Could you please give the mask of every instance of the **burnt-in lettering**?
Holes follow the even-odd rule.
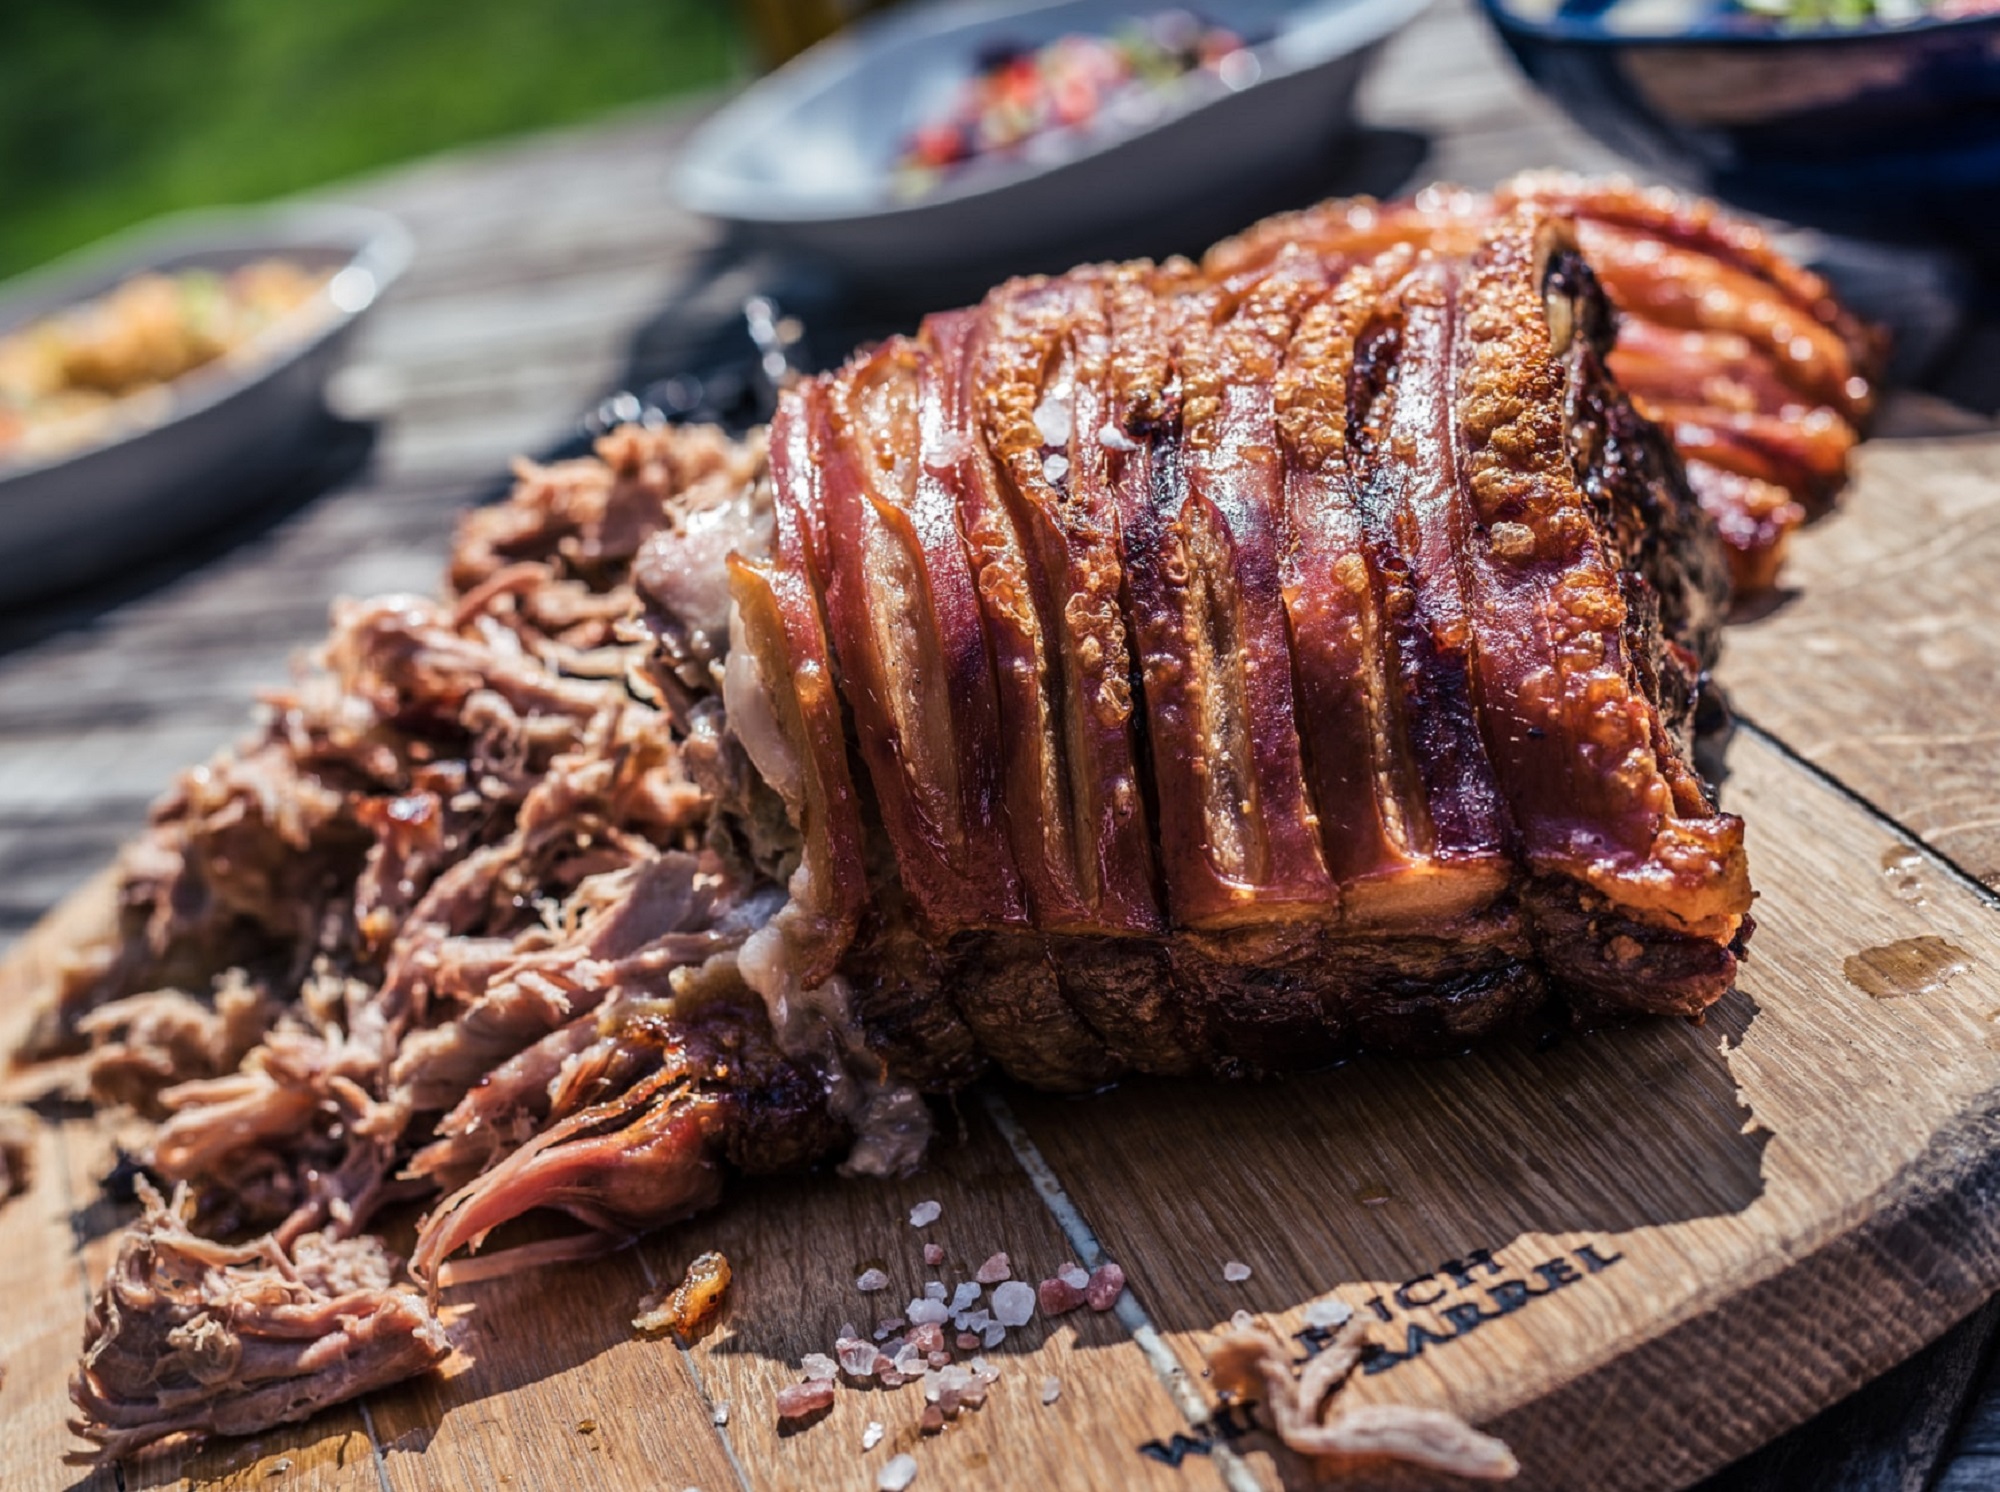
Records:
[[[1456,1336],[1462,1336],[1477,1328],[1484,1321],[1496,1318],[1500,1313],[1487,1313],[1475,1302],[1462,1302],[1442,1308],[1440,1315],[1454,1327]]]
[[[1623,1253],[1614,1253],[1607,1256],[1600,1255],[1595,1245],[1584,1245],[1575,1250],[1576,1257],[1583,1262],[1587,1271],[1594,1274],[1624,1259]]]
[[[1439,1266],[1439,1272],[1450,1276],[1455,1287],[1465,1289],[1473,1285],[1473,1270],[1482,1270],[1488,1275],[1499,1275],[1502,1267],[1493,1259],[1489,1250],[1482,1248],[1470,1252],[1463,1260],[1449,1260]]]
[[[1521,1308],[1531,1299],[1549,1293],[1549,1287],[1537,1288],[1526,1281],[1508,1279],[1498,1281],[1486,1287],[1485,1295],[1496,1304],[1498,1316],[1508,1314]]]
[[[1404,1360],[1403,1356],[1373,1342],[1362,1344],[1359,1361],[1362,1372],[1367,1375],[1373,1375],[1393,1367]]]
[[[1179,1467],[1189,1454],[1209,1455],[1213,1447],[1213,1439],[1205,1435],[1193,1437],[1176,1432],[1168,1441],[1152,1440],[1139,1445],[1139,1454],[1171,1467]]]
[[[1395,1304],[1406,1310],[1420,1308],[1434,1304],[1446,1293],[1446,1287],[1440,1284],[1430,1293],[1420,1298],[1414,1292],[1421,1287],[1434,1281],[1435,1275],[1424,1275],[1411,1280],[1398,1287],[1394,1294]]]
[[[1389,1322],[1394,1318],[1379,1294],[1370,1298],[1365,1304],[1382,1322]]]
[[[1567,1258],[1559,1257],[1534,1267],[1533,1272],[1546,1281],[1551,1291],[1583,1278]]]
[[[1293,1340],[1299,1343],[1304,1350],[1301,1356],[1294,1359],[1295,1364],[1309,1361],[1326,1349],[1336,1334],[1334,1328],[1311,1326],[1293,1334]]]
[[[1221,1405],[1200,1428],[1205,1432],[1232,1441],[1244,1437],[1260,1428],[1253,1417],[1250,1404],[1237,1402]]]

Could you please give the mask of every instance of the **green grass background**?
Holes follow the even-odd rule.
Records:
[[[745,67],[738,24],[726,0],[0,0],[0,278],[155,214],[174,208],[268,198],[463,142],[579,120],[613,107],[721,82]]]

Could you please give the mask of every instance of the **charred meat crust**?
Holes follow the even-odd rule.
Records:
[[[1133,1072],[1246,1074],[1322,1064],[1361,1051],[1451,1053],[1551,1005],[1586,1024],[1649,1013],[1695,1016],[1727,987],[1750,923],[1739,823],[1714,809],[1687,755],[1727,585],[1709,514],[1739,505],[1736,556],[1772,565],[1799,470],[1754,419],[1810,397],[1849,430],[1868,405],[1869,339],[1752,233],[1678,199],[1547,182],[1391,205],[1341,204],[1260,228],[1193,264],[1102,266],[1013,284],[787,392],[768,441],[703,430],[613,431],[593,460],[522,469],[514,498],[464,520],[447,598],[341,603],[327,647],[246,746],[190,773],[124,860],[119,935],[81,953],[53,988],[43,1046],[86,1045],[98,1092],[160,1119],[145,1161],[188,1197],[148,1207],[97,1305],[75,1393],[84,1434],[111,1455],[171,1434],[252,1431],[424,1368],[446,1349],[424,1298],[396,1285],[371,1220],[391,1200],[428,1199],[413,1271],[429,1287],[593,1252],[712,1202],[728,1173],[804,1166],[850,1145],[848,1168],[886,1173],[916,1163],[931,1122],[918,1091],[952,1092],[993,1064],[1050,1089],[1087,1090]],[[1644,280],[1645,253],[1620,250],[1610,297],[1590,269],[1593,230],[1659,241],[1717,294],[1714,319]],[[583,1232],[464,1255],[534,1209],[567,1212]],[[1770,338],[1808,318],[1811,369],[1773,364]]]

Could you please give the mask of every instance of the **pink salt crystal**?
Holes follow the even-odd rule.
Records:
[[[944,1330],[941,1324],[933,1323],[927,1323],[916,1326],[909,1334],[907,1344],[926,1355],[943,1349],[945,1340]]]
[[[889,1281],[888,1276],[881,1269],[871,1267],[863,1272],[856,1280],[856,1288],[865,1293],[877,1292],[887,1288]]]
[[[1036,1311],[1037,1292],[1022,1281],[1007,1281],[993,1290],[991,1311],[994,1321],[1006,1328],[1025,1325]]]
[[[880,1342],[901,1331],[904,1324],[902,1317],[880,1319],[873,1334],[875,1340]]]
[[[955,1344],[961,1351],[972,1351],[978,1349],[981,1345],[981,1339],[979,1335],[968,1331],[960,1331],[955,1338]]]
[[[925,1200],[913,1207],[909,1215],[909,1221],[912,1226],[919,1228],[927,1227],[938,1219],[942,1211],[941,1204],[934,1200]]]
[[[951,1353],[947,1350],[941,1349],[926,1355],[926,1363],[930,1368],[935,1369],[941,1368],[950,1364],[952,1360]]]
[[[994,1285],[1009,1279],[1011,1275],[1011,1259],[1005,1251],[994,1254],[981,1265],[975,1274],[975,1280],[982,1285]]]
[[[777,1415],[782,1420],[801,1419],[830,1407],[836,1394],[832,1381],[816,1379],[779,1390],[776,1399]]]
[[[942,1408],[936,1403],[929,1403],[923,1411],[920,1420],[920,1432],[927,1435],[940,1433],[944,1427],[945,1417]]]
[[[838,1374],[838,1365],[833,1358],[823,1353],[808,1353],[802,1358],[801,1367],[806,1379],[814,1381],[832,1381]]]
[[[865,1378],[872,1375],[878,1355],[873,1345],[865,1341],[848,1340],[838,1344],[838,1355],[841,1368],[854,1377]]]
[[[1091,1274],[1085,1292],[1086,1300],[1092,1311],[1103,1312],[1112,1309],[1125,1289],[1126,1279],[1122,1268],[1114,1262],[1107,1261]]]
[[[934,1243],[926,1243],[923,1248],[923,1260],[926,1265],[934,1267],[944,1262],[945,1252],[941,1245]]]
[[[1058,1277],[1042,1280],[1038,1288],[1040,1308],[1044,1315],[1061,1315],[1082,1306],[1087,1299],[1083,1289],[1073,1286]]]
[[[1080,1291],[1086,1289],[1090,1276],[1084,1269],[1072,1262],[1065,1262],[1056,1276],[1071,1287]]]
[[[1233,1283],[1241,1283],[1251,1278],[1252,1271],[1249,1265],[1234,1259],[1224,1262],[1221,1273],[1225,1281]]]

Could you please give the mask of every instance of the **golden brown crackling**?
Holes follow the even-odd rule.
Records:
[[[1468,494],[1482,529],[1503,521],[1522,525],[1533,534],[1532,557],[1504,558],[1485,540],[1470,545],[1468,570],[1477,594],[1481,701],[1488,737],[1531,865],[1575,876],[1604,893],[1628,914],[1710,936],[1726,936],[1747,911],[1750,895],[1739,820],[1712,813],[1684,819],[1656,730],[1656,711],[1639,690],[1623,645],[1626,609],[1619,573],[1599,540],[1573,473],[1560,417],[1565,375],[1553,352],[1543,300],[1544,266],[1568,238],[1567,226],[1529,207],[1502,216],[1469,264],[1463,293],[1457,410],[1466,445]],[[1579,822],[1600,842],[1586,851],[1576,836]],[[1538,739],[1514,732],[1516,723],[1538,728]]]

